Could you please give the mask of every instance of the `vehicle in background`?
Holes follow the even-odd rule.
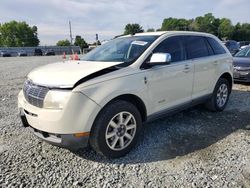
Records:
[[[232,55],[236,54],[240,49],[240,47],[238,43],[236,41],[232,40],[227,40],[229,41],[225,41],[223,42],[224,44],[228,49]]]
[[[11,57],[11,53],[5,50],[0,50],[0,57]]]
[[[54,56],[55,54],[54,50],[53,49],[49,49],[45,51],[44,55],[49,56]]]
[[[42,56],[43,54],[42,50],[40,48],[36,48],[34,51],[34,56]]]
[[[243,46],[239,49],[241,50],[249,46],[250,46],[250,45],[246,45],[244,46]]]
[[[240,47],[240,49],[244,49],[246,47],[250,45],[250,41],[239,41],[238,44]]]
[[[233,64],[234,68],[233,71],[234,79],[235,81],[244,82],[250,82],[250,46],[247,47],[240,51],[236,54],[235,55],[233,59]]]
[[[18,53],[19,58],[20,57],[23,56],[27,56],[27,52],[23,50],[20,50]]]

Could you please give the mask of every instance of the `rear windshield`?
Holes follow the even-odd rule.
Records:
[[[245,57],[249,58],[250,56],[250,47],[247,47],[245,48],[234,55],[236,57]]]

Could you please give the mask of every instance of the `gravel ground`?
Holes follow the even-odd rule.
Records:
[[[18,117],[17,102],[17,94],[21,88],[27,74],[35,67],[60,60],[62,57],[26,57],[22,58],[0,58],[0,183],[0,187],[76,187],[80,186],[87,187],[246,187],[250,188],[250,85],[235,84],[228,106],[224,112],[218,113],[207,112],[201,105],[177,114],[173,116],[145,124],[143,132],[143,136],[134,150],[123,158],[112,160],[105,159],[88,148],[75,153],[43,142],[31,134],[29,130],[21,127],[21,123]]]

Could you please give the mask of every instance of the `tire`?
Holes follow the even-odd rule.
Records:
[[[98,153],[108,158],[118,158],[123,156],[127,154],[135,145],[138,139],[142,126],[142,119],[139,110],[132,104],[128,102],[121,100],[116,100],[105,106],[98,115],[93,125],[90,135],[90,146]]]
[[[209,100],[205,105],[208,110],[215,112],[223,111],[225,108],[228,102],[231,91],[231,89],[228,80],[224,78],[220,78],[217,82],[211,98]]]

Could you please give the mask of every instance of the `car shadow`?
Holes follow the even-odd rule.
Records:
[[[144,125],[142,136],[135,148],[127,155],[118,159],[108,159],[97,154],[89,148],[77,151],[75,154],[85,159],[101,163],[122,164],[129,164],[146,163],[172,159],[178,156],[184,156],[195,151],[204,149],[226,137],[236,131],[243,130],[250,130],[250,111],[240,111],[236,108],[231,107],[236,104],[229,102],[230,109],[222,112],[215,113],[207,111],[202,105],[197,106],[169,117],[162,118]],[[246,97],[250,97],[250,92],[234,90],[232,94],[234,98],[240,96],[242,101]]]

